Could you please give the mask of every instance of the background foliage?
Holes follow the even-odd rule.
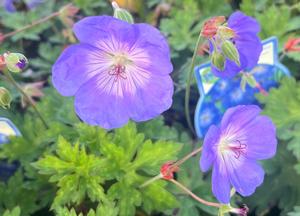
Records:
[[[0,114],[9,118],[20,128],[23,137],[11,138],[11,143],[0,146],[0,215],[8,216],[45,215],[73,216],[80,215],[96,216],[165,215],[185,216],[196,215],[217,215],[215,209],[204,206],[196,202],[173,186],[161,180],[143,189],[138,188],[144,181],[157,174],[162,163],[181,157],[197,146],[201,146],[201,141],[192,136],[187,128],[183,109],[184,91],[188,68],[196,40],[203,23],[207,18],[217,15],[228,15],[238,9],[258,19],[261,24],[261,40],[273,35],[278,37],[282,61],[290,70],[294,77],[283,80],[279,89],[272,89],[268,97],[258,96],[264,108],[264,114],[270,116],[277,126],[279,142],[277,156],[263,164],[267,172],[265,181],[253,196],[243,199],[236,195],[233,201],[238,205],[245,202],[250,208],[253,215],[282,215],[295,216],[300,215],[300,85],[299,52],[283,53],[283,45],[290,37],[300,37],[300,3],[296,0],[241,0],[211,0],[130,0],[118,2],[133,12],[137,22],[147,22],[157,26],[168,39],[171,48],[174,70],[172,74],[176,89],[172,108],[162,116],[149,122],[137,124],[129,123],[126,127],[110,132],[80,123],[73,110],[72,99],[61,97],[51,86],[51,66],[65,47],[75,41],[71,34],[66,35],[68,28],[59,19],[55,19],[7,39],[0,45],[0,52],[10,51],[24,53],[29,59],[30,65],[24,73],[14,76],[22,85],[38,81],[46,81],[43,91],[45,95],[37,104],[50,126],[46,131],[30,108],[21,108],[19,94],[1,78],[0,85],[10,89],[14,98],[12,107],[9,111],[1,109]],[[108,0],[48,0],[33,10],[8,13],[1,7],[0,12],[0,31],[5,34],[59,10],[64,5],[70,2],[81,8],[76,20],[88,15],[113,14]],[[215,201],[211,193],[210,174],[203,175],[198,169],[198,157],[194,157],[184,164],[177,176],[178,180],[204,199]],[[191,113],[198,99],[197,88],[193,84],[191,99]],[[207,55],[198,58],[198,63],[207,61]]]

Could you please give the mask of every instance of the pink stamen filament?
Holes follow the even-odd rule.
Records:
[[[107,73],[109,73],[109,75],[115,76],[115,80],[113,81],[117,81],[119,78],[126,79],[127,79],[126,72],[126,67],[123,65],[117,64],[119,65],[113,65],[111,70]]]
[[[246,144],[242,144],[238,139],[237,142],[240,143],[236,146],[237,145],[233,146],[228,146],[229,149],[235,153],[235,157],[237,160],[240,156],[245,154],[245,151],[247,146]]]

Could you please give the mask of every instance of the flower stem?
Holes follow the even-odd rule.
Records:
[[[154,177],[145,182],[141,185],[140,184],[139,188],[147,187],[146,186],[156,181],[157,180],[162,179],[163,175],[162,177],[162,174],[158,174],[160,175],[157,175]]]
[[[264,89],[260,83],[256,81],[256,87],[262,95],[267,96],[268,96],[268,92]]]
[[[190,94],[190,87],[193,74],[194,70],[196,57],[198,52],[198,50],[201,40],[202,37],[201,34],[199,34],[194,51],[192,58],[192,60],[190,70],[188,74],[186,87],[185,96],[185,113],[188,125],[191,131],[195,134],[195,130],[194,130],[192,122],[190,116],[189,106]]]
[[[179,166],[185,162],[185,161],[194,156],[200,152],[202,151],[202,147],[201,147],[199,148],[198,148],[193,151],[181,159],[177,161],[172,165],[173,167],[178,166]]]
[[[187,194],[191,196],[192,198],[201,203],[205,205],[214,207],[219,208],[221,207],[221,204],[219,203],[210,202],[205,200],[201,198],[196,195],[191,191],[183,185],[177,181],[173,179],[168,180],[177,186],[181,189]]]
[[[46,122],[46,121],[38,110],[34,102],[23,90],[19,85],[14,79],[10,73],[6,68],[3,72],[4,75],[13,86],[19,91],[30,104],[33,108],[36,113],[44,125],[47,130],[49,128]]]
[[[185,162],[185,161],[199,153],[202,149],[202,147],[201,147],[197,149],[196,149],[181,159],[177,161],[173,164],[170,166],[170,170],[175,169],[173,168],[178,167]],[[157,180],[162,179],[163,177],[163,175],[161,173],[157,175],[147,181],[140,186],[139,188],[141,188],[145,187],[150,184],[156,181]]]
[[[53,13],[43,18],[32,22],[32,23],[21,28],[16,30],[3,35],[2,35],[1,39],[3,40],[7,38],[15,35],[21,32],[26,31],[26,30],[31,28],[35,26],[43,23],[48,21],[49,20],[58,16],[62,13],[61,12],[60,10],[58,11]],[[67,7],[71,5],[72,4],[67,4],[67,5],[63,7]]]

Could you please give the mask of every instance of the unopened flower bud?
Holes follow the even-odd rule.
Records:
[[[124,9],[119,7],[117,3],[114,1],[113,0],[112,5],[114,9],[114,17],[121,20],[125,21],[132,24],[134,23],[134,20],[132,16],[128,11]]]
[[[160,173],[163,179],[168,180],[173,179],[174,177],[174,173],[178,172],[179,168],[178,166],[174,166],[174,163],[172,162],[168,162],[166,163],[161,166]]]
[[[235,35],[234,29],[233,31],[231,28],[224,26],[219,26],[217,32],[217,33],[221,38],[226,39],[230,39],[234,37]]]
[[[235,215],[243,216],[247,216],[247,214],[249,210],[249,208],[245,205],[244,204],[242,208],[234,208],[229,205],[222,205],[219,209],[219,215],[223,215],[222,216],[228,213],[237,214]]]
[[[214,37],[217,33],[219,26],[225,22],[226,18],[223,16],[216,16],[218,17],[214,17],[205,22],[203,27],[201,31],[201,35],[206,38],[210,38]]]
[[[255,88],[257,86],[257,82],[255,78],[252,74],[248,73],[243,73],[242,77],[242,81],[246,83],[253,88]]]
[[[287,52],[300,52],[300,38],[291,38],[285,43],[284,47],[284,51]]]
[[[223,54],[215,51],[212,54],[212,64],[218,69],[222,71],[224,70],[225,62],[225,57],[222,55]]]
[[[240,66],[240,57],[237,49],[233,43],[231,41],[227,40],[225,41],[224,41],[221,47],[222,51],[222,52],[226,58],[227,58],[233,61],[239,66]]]
[[[73,18],[78,12],[79,10],[79,8],[71,4],[69,4],[65,6],[60,9],[60,16],[59,16],[64,25],[68,27],[72,27],[74,23]]]
[[[26,66],[27,66],[28,62],[27,58],[22,54],[18,53],[6,53],[5,55],[4,53],[5,62],[7,67],[9,71],[17,73],[21,72]]]
[[[11,96],[9,92],[6,88],[2,87],[0,87],[0,107],[4,108],[5,109],[9,108],[10,106],[11,100],[12,102]]]

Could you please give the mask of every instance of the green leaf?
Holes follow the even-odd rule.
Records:
[[[21,212],[21,210],[19,206],[16,206],[16,207],[11,210],[12,211],[6,210],[3,215],[4,216],[20,216]]]
[[[91,154],[87,154],[84,147],[79,147],[78,142],[73,146],[63,138],[59,136],[56,152],[57,156],[52,155],[48,155],[32,165],[39,170],[39,173],[44,174],[51,175],[49,182],[57,182],[60,189],[58,190],[57,195],[52,206],[54,208],[67,204],[73,203],[78,204],[85,198],[86,194],[93,201],[106,201],[103,189],[100,184],[104,180],[98,175],[97,175],[104,163],[101,159]]]
[[[150,174],[154,175],[155,173],[157,174],[159,169],[162,164],[168,161],[171,161],[176,159],[176,155],[181,148],[181,145],[174,143],[175,142],[159,141],[153,143],[149,140],[147,140],[137,153],[137,155],[133,165],[136,169],[140,169]]]
[[[119,200],[118,207],[119,205],[119,215],[122,216],[134,215],[135,213],[135,206],[140,206],[142,202],[141,195],[139,191],[133,187],[128,187],[128,185],[124,182],[119,182],[110,187],[110,188],[108,192],[108,195],[110,198]]]
[[[143,203],[143,207],[148,214],[149,214],[154,210],[162,211],[166,209],[170,209],[180,205],[179,204],[178,202],[172,194],[164,189],[164,187],[166,183],[162,181],[156,182],[158,183],[148,185],[148,186],[142,189],[143,190],[142,197]]]

